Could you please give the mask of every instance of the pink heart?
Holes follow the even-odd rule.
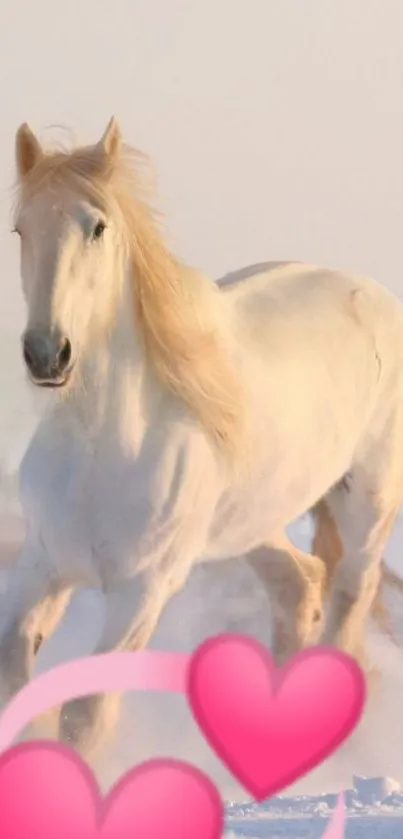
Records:
[[[366,691],[363,673],[352,658],[333,648],[313,647],[297,654],[278,670],[268,651],[255,640],[242,636],[225,634],[208,640],[197,649],[189,665],[187,693],[195,718],[210,744],[232,773],[258,801],[282,790],[312,769],[326,758],[348,737],[359,721],[365,702]]]
[[[210,780],[200,772],[186,763],[170,759],[151,760],[131,770],[121,778],[105,799],[101,799],[95,779],[89,769],[73,751],[57,743],[34,741],[10,749],[0,756],[0,839],[32,839],[37,836],[42,839],[152,839],[221,839],[223,827],[223,809],[218,793]]]

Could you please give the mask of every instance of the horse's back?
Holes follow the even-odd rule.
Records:
[[[249,265],[228,273],[217,279],[216,283],[225,296],[236,301],[246,298],[251,298],[260,292],[264,292],[271,303],[285,299],[291,305],[295,299],[299,302],[308,301],[311,305],[315,299],[330,299],[334,303],[338,298],[342,303],[346,297],[354,297],[358,292],[373,300],[395,310],[402,316],[403,308],[401,303],[387,288],[368,276],[298,261],[271,261]]]
[[[341,463],[349,463],[358,444],[376,427],[375,434],[382,434],[390,415],[403,413],[403,306],[393,294],[370,278],[302,263],[269,263],[251,266],[222,278],[219,283],[231,315],[241,369],[247,382],[253,411],[263,429],[268,429],[279,450],[284,453],[291,440],[297,441],[297,450],[303,444],[313,453],[318,440],[322,441],[324,456],[330,458],[336,440]],[[293,463],[298,462],[298,450],[293,455]]]
[[[325,334],[330,341],[332,334],[336,342],[344,337],[347,341],[345,349],[352,348],[356,341],[360,344],[364,333],[367,341],[376,343],[376,351],[386,360],[389,356],[400,364],[400,357],[403,364],[403,307],[400,301],[387,289],[372,278],[342,271],[299,262],[267,262],[248,266],[225,275],[217,280],[217,284],[230,307],[236,315],[236,324],[245,335],[252,330],[255,336],[264,336],[262,346],[267,343],[269,350],[275,343],[277,350],[284,341],[292,340],[293,348],[301,352],[303,346],[321,344]]]
[[[269,261],[262,263],[255,263],[233,271],[228,273],[217,279],[217,284],[222,290],[233,289],[237,289],[242,282],[263,275],[267,275],[282,269],[287,268],[300,263],[296,263],[288,261]]]

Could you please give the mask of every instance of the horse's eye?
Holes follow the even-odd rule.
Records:
[[[92,238],[95,240],[101,238],[106,228],[106,224],[102,221],[98,221],[93,230],[92,234]]]

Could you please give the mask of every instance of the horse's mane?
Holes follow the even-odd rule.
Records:
[[[225,316],[220,319],[221,293],[214,283],[180,264],[164,243],[160,227],[160,216],[151,205],[149,182],[144,179],[143,170],[148,161],[142,153],[125,146],[115,161],[100,157],[95,145],[68,150],[48,150],[18,186],[17,198],[20,206],[33,194],[44,188],[66,185],[81,192],[107,212],[112,199],[117,202],[125,222],[133,268],[133,293],[136,317],[146,351],[164,385],[183,400],[197,417],[205,429],[232,458],[240,452],[243,426],[243,406],[240,378],[230,354],[229,344],[224,333]]]

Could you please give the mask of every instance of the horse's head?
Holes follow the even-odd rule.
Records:
[[[16,138],[16,157],[18,176],[18,203],[15,225],[21,239],[21,275],[29,315],[23,341],[24,358],[31,378],[36,385],[62,388],[75,379],[73,372],[83,368],[83,360],[102,359],[95,370],[103,372],[106,353],[99,355],[98,347],[111,348],[110,334],[115,324],[116,346],[125,366],[129,359],[153,366],[161,385],[181,399],[221,446],[232,451],[238,447],[243,416],[240,381],[235,373],[227,326],[227,309],[214,284],[196,272],[184,268],[165,245],[153,207],[148,202],[149,184],[141,177],[145,156],[123,145],[117,122],[112,117],[99,143],[69,152],[59,151],[46,152],[26,124],[19,128]],[[132,308],[129,343],[125,340],[126,308]],[[86,384],[92,380],[93,367],[86,365]],[[139,352],[133,353],[134,344]]]
[[[113,307],[113,301],[125,270],[124,249],[125,235],[123,218],[108,182],[121,153],[121,136],[116,120],[112,118],[101,140],[94,145],[71,152],[46,153],[26,123],[21,126],[16,134],[16,155],[19,195],[15,226],[21,240],[21,272],[23,289],[28,311],[27,325],[23,337],[23,353],[30,377],[35,384],[54,388],[66,385],[83,350],[91,339],[99,340],[107,327]]]

